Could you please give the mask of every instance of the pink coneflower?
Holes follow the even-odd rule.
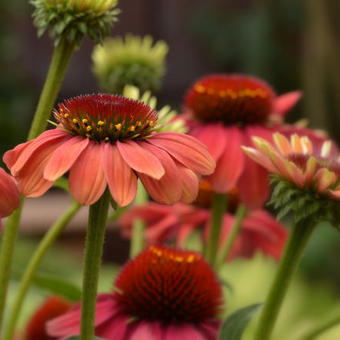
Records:
[[[325,141],[320,150],[315,150],[311,141],[306,136],[300,137],[295,134],[291,135],[290,142],[286,137],[279,133],[273,135],[275,146],[262,139],[254,137],[253,140],[256,148],[243,147],[248,156],[272,173],[276,174],[281,178],[283,178],[294,184],[299,188],[308,190],[308,188],[322,195],[331,197],[336,199],[340,199],[340,160],[339,155],[336,157],[330,155],[331,147],[331,141]]]
[[[18,181],[21,193],[28,197],[38,197],[45,193],[57,179],[70,170],[69,185],[71,193],[79,203],[90,206],[100,198],[108,184],[111,194],[119,206],[126,206],[135,198],[138,176],[149,193],[156,201],[169,204],[179,201],[190,202],[195,198],[198,188],[198,176],[212,173],[215,165],[205,146],[193,137],[175,132],[156,133],[155,129],[157,125],[157,113],[146,104],[119,96],[100,94],[81,96],[67,100],[54,110],[54,115],[59,124],[56,129],[46,131],[34,140],[19,145],[4,155],[4,161]]]
[[[207,145],[208,149],[217,163],[215,172],[208,178],[212,185],[215,192],[224,194],[237,187],[240,200],[250,209],[256,209],[261,207],[269,195],[269,186],[267,172],[245,156],[241,149],[241,145],[252,146],[251,136],[259,136],[272,142],[272,133],[279,130],[285,133],[299,132],[312,135],[312,131],[292,126],[282,125],[285,114],[294,106],[301,96],[300,90],[277,96],[272,88],[262,80],[253,77],[242,75],[234,75],[218,74],[204,77],[198,80],[188,91],[185,97],[184,106],[185,114],[191,135],[197,138]],[[320,139],[315,132],[315,139]]]
[[[20,203],[20,197],[16,182],[14,178],[8,174],[0,167],[0,193],[1,197],[0,202],[0,231],[1,229],[1,218],[9,216],[13,211],[19,207]]]
[[[223,302],[221,287],[216,276],[206,261],[198,253],[158,246],[151,246],[133,260],[127,263],[118,276],[114,285],[116,290],[111,294],[102,294],[98,296],[96,309],[95,334],[107,340],[164,340],[177,339],[216,340],[220,323],[218,315],[222,308]],[[61,338],[79,334],[80,320],[80,307],[78,304],[68,313],[49,322],[47,328],[49,334]]]
[[[211,214],[210,208],[212,192],[208,190],[207,182],[203,180],[198,197],[193,206],[179,203],[172,206],[165,206],[150,202],[144,205],[134,207],[123,215],[120,220],[120,224],[124,236],[131,237],[132,222],[137,218],[141,219],[146,223],[145,236],[148,244],[158,244],[175,241],[178,246],[183,246],[187,238],[196,230],[201,230],[204,235],[203,241],[205,241],[210,228]],[[241,231],[235,241],[231,250],[228,260],[231,260],[237,257],[243,257],[248,258],[253,256],[255,252],[259,251],[276,259],[280,259],[287,236],[287,232],[282,224],[273,218],[270,214],[263,210],[254,210],[249,213],[243,221]],[[234,223],[235,219],[234,211],[237,204],[237,196],[234,194],[228,205],[228,211],[224,215],[220,242],[220,246],[223,247]]]
[[[55,296],[46,299],[43,303],[34,314],[28,323],[25,333],[24,338],[26,340],[51,340],[56,338],[48,335],[46,329],[46,322],[66,313],[70,308],[71,304],[65,300]]]

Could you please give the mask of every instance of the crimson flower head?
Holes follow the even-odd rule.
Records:
[[[273,132],[278,131],[284,134],[298,133],[308,135],[315,141],[323,140],[320,136],[308,129],[296,126],[288,126],[283,123],[285,114],[294,106],[301,96],[300,91],[291,92],[278,96],[270,85],[258,78],[239,74],[217,74],[205,76],[199,79],[190,87],[185,96],[184,103],[184,116],[190,129],[190,134],[205,143],[216,162],[216,168],[214,173],[207,177],[213,188],[214,192],[221,193],[228,193],[236,187],[241,201],[249,209],[260,209],[269,196],[269,184],[267,171],[245,156],[241,149],[241,145],[253,146],[251,136],[258,136],[271,142]]]
[[[14,178],[8,174],[0,167],[0,196],[1,194],[0,203],[0,230],[1,228],[1,218],[9,216],[13,211],[19,207],[20,203],[20,197],[16,182]]]
[[[39,307],[30,320],[26,328],[24,339],[27,340],[51,340],[55,338],[49,336],[46,331],[46,325],[47,321],[55,318],[67,312],[70,308],[71,304],[65,300],[58,297],[52,296],[45,300],[43,304]]]
[[[126,206],[135,198],[138,176],[149,193],[157,202],[170,204],[178,201],[191,202],[197,196],[199,175],[207,175],[213,172],[215,163],[204,145],[193,137],[178,132],[157,132],[157,112],[144,103],[120,96],[100,94],[82,96],[66,100],[54,110],[54,115],[58,123],[55,129],[46,131],[35,139],[20,145],[4,154],[4,161],[18,181],[21,193],[28,197],[38,197],[45,193],[57,179],[70,170],[69,181],[70,192],[77,201],[85,205],[91,205],[99,199],[108,185],[111,193],[118,205]]]
[[[293,134],[289,140],[283,135],[279,133],[273,134],[274,145],[258,137],[253,139],[256,148],[242,147],[248,156],[265,168],[273,174],[272,181],[275,186],[272,197],[272,202],[276,208],[282,209],[280,213],[283,216],[289,212],[294,211],[297,221],[308,218],[330,220],[338,225],[340,216],[338,212],[340,207],[340,166],[339,155],[331,154],[331,141],[325,141],[321,148],[316,148],[308,137],[304,136],[303,137]]]
[[[151,246],[134,259],[127,263],[118,276],[115,282],[115,291],[111,294],[103,294],[98,297],[96,311],[95,334],[99,337],[109,340],[149,340],[182,339],[215,340],[220,323],[218,316],[222,309],[223,301],[221,287],[216,276],[208,264],[199,253],[158,246]],[[80,326],[80,308],[78,304],[68,313],[49,322],[47,328],[50,335],[57,337],[66,337],[79,334]]]

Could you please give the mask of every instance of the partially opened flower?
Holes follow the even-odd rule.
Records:
[[[38,28],[38,35],[41,36],[47,29],[55,40],[57,45],[63,38],[71,42],[80,43],[84,35],[88,35],[88,37],[96,41],[100,41],[103,37],[108,35],[109,29],[116,20],[120,11],[116,8],[117,0],[32,0],[31,2],[35,9],[33,14],[35,26]]]
[[[256,209],[261,207],[269,195],[269,185],[266,171],[245,156],[241,149],[241,145],[252,145],[251,137],[257,135],[272,142],[272,133],[278,130],[284,132],[298,130],[306,134],[308,130],[282,125],[284,116],[296,103],[302,95],[299,91],[290,92],[278,97],[272,88],[262,80],[244,75],[236,75],[218,74],[204,77],[195,82],[193,86],[189,89],[185,97],[184,106],[185,114],[191,134],[206,144],[217,164],[215,172],[208,178],[212,185],[215,192],[220,193],[227,193],[237,186],[240,199],[248,208]],[[320,138],[315,132],[315,138]],[[309,130],[309,134],[314,134]]]
[[[315,148],[309,138],[305,136],[300,137],[294,133],[289,140],[280,133],[273,134],[274,145],[261,138],[255,137],[253,139],[256,148],[243,147],[248,156],[273,174],[273,183],[275,186],[273,193],[272,202],[276,207],[281,209],[282,216],[291,211],[295,212],[297,221],[310,217],[320,219],[333,220],[339,209],[340,191],[340,155],[331,155],[331,141],[325,141],[321,148]]]
[[[48,321],[66,313],[70,309],[71,305],[70,303],[63,299],[55,296],[53,296],[46,299],[33,315],[29,321],[25,331],[24,340],[50,340],[55,339],[48,335],[46,329],[46,324]]]
[[[103,91],[121,94],[125,85],[132,85],[136,86],[142,91],[150,90],[155,91],[160,89],[161,81],[165,73],[165,59],[168,52],[168,45],[163,41],[157,41],[153,45],[153,40],[151,36],[140,37],[129,34],[123,38],[119,37],[106,39],[103,44],[95,47],[93,53],[93,71],[97,78]]]
[[[220,323],[219,316],[223,306],[223,300],[221,287],[216,276],[206,261],[198,253],[153,245],[125,265],[115,281],[115,291],[111,294],[102,294],[98,296],[96,309],[95,334],[107,340],[168,340],[172,339],[191,340],[216,340]],[[78,304],[68,313],[49,322],[47,326],[48,333],[53,336],[62,338],[79,334],[80,326],[80,308]]]
[[[67,100],[53,112],[58,123],[56,129],[46,131],[35,139],[19,145],[4,155],[4,161],[18,181],[21,193],[28,197],[38,197],[45,193],[57,179],[70,170],[69,182],[70,192],[77,201],[85,205],[91,205],[101,197],[107,186],[118,205],[126,206],[135,198],[138,176],[151,196],[160,203],[190,202],[195,199],[198,189],[199,175],[208,175],[214,171],[214,161],[203,144],[194,138],[181,133],[173,132],[157,133],[157,113],[145,104],[119,96],[99,94],[82,96]]]
[[[20,197],[16,182],[14,178],[8,174],[1,168],[0,169],[0,225],[0,231],[1,229],[1,218],[9,216],[13,211],[19,207],[20,203]]]
[[[123,235],[127,237],[131,237],[132,224],[135,219],[141,219],[146,223],[145,236],[149,245],[158,244],[175,241],[178,246],[183,246],[190,235],[195,231],[201,230],[204,236],[202,241],[205,242],[210,229],[211,213],[210,208],[211,204],[212,190],[208,188],[207,183],[203,180],[198,197],[193,206],[179,203],[172,206],[165,206],[150,202],[140,206],[133,207],[122,216],[119,222]],[[287,232],[283,225],[273,218],[270,214],[263,210],[255,210],[249,212],[242,222],[242,228],[232,247],[228,260],[232,260],[236,257],[251,257],[258,251],[279,260],[283,250],[287,236]],[[235,221],[235,217],[234,213],[237,206],[237,197],[231,197],[228,206],[228,211],[224,214],[220,243],[220,247],[224,246],[228,236]]]

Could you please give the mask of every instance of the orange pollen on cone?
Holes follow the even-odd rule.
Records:
[[[272,111],[273,101],[275,94],[271,87],[264,82],[256,78],[239,75],[222,75],[213,75],[202,78],[195,83],[185,96],[185,106],[190,109],[199,120],[207,122],[214,121],[220,121],[227,125],[236,124],[243,126],[244,125],[259,123],[264,123]]]
[[[124,266],[115,283],[116,291],[114,296],[122,310],[132,317],[166,323],[170,322],[185,323],[197,323],[216,318],[223,302],[221,288],[216,276],[206,261],[196,252],[174,249],[161,246],[152,246]]]
[[[59,123],[59,127],[63,129],[71,135],[77,135],[94,140],[98,142],[109,142],[114,143],[118,140],[135,139],[141,139],[149,137],[153,130],[154,123],[157,122],[158,116],[155,110],[143,103],[117,95],[101,94],[96,95],[89,95],[81,96],[69,99],[58,105],[58,109],[54,109],[54,116]]]

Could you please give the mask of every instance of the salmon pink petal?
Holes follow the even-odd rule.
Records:
[[[45,148],[48,145],[54,144],[62,139],[66,140],[72,137],[60,129],[57,128],[52,130],[48,130],[44,132],[38,137],[30,142],[29,143],[26,148],[22,149],[20,154],[15,163],[11,166],[11,171],[13,175],[17,175],[19,171],[23,168],[27,161],[37,152],[41,152],[41,147]]]
[[[125,161],[131,168],[140,173],[147,175],[156,179],[160,179],[164,174],[165,171],[161,163],[151,152],[140,146],[140,144],[134,141],[128,140],[130,141],[121,142],[117,141],[117,146],[120,153]]]
[[[8,216],[14,210],[19,207],[20,201],[20,197],[18,189],[15,180],[0,167],[0,193],[1,197],[0,202],[0,217]]]
[[[69,182],[70,191],[73,197],[80,203],[84,205],[91,205],[97,201],[101,197],[105,190],[106,186],[106,182],[101,160],[102,159],[101,150],[101,146],[91,141],[75,162],[70,171]]]
[[[273,105],[273,109],[274,113],[280,116],[284,116],[287,112],[293,108],[300,99],[302,95],[302,91],[294,91],[278,96],[274,101]]]
[[[215,192],[221,193],[225,193],[229,191],[235,187],[238,180],[244,168],[244,160],[245,156],[243,150],[241,149],[242,141],[242,136],[240,130],[236,127],[225,128],[227,143],[224,151],[217,163],[216,169],[214,173],[208,178],[212,185]]]
[[[337,177],[335,173],[325,168],[321,168],[316,172],[315,177],[317,180],[316,187],[317,185],[317,190],[321,193],[323,192],[336,181]]]
[[[23,151],[33,142],[31,141],[29,142],[22,143],[16,146],[15,148],[4,153],[3,158],[3,160],[7,167],[11,170],[11,169],[18,159]]]
[[[44,178],[51,181],[55,181],[70,169],[79,156],[89,143],[89,139],[77,136],[73,137],[65,142],[57,149],[55,151],[52,156],[47,163],[44,172]]]
[[[225,148],[227,142],[225,130],[221,123],[211,124],[203,125],[199,126],[191,131],[190,135],[196,138],[200,141],[207,146],[209,152],[216,161],[220,158]]]
[[[49,142],[44,145],[39,151],[32,154],[29,160],[21,169],[17,176],[19,190],[24,196],[29,197],[38,197],[45,193],[53,184],[55,182],[47,180],[43,177],[43,173],[46,165],[53,153],[61,144],[65,142],[65,139],[60,139],[57,141]]]
[[[182,194],[180,200],[181,202],[186,203],[188,204],[193,202],[197,197],[199,189],[199,179],[197,175],[191,170],[187,168],[182,166],[181,164],[177,163],[178,172],[181,179],[182,185]]]
[[[145,149],[149,151],[159,159],[165,172],[161,179],[157,180],[143,174],[139,173],[139,176],[143,184],[153,199],[154,199],[160,203],[167,204],[172,204],[179,201],[181,196],[182,190],[182,183],[180,175],[175,162],[169,154],[161,149],[154,146],[145,142],[141,142],[140,144],[144,150]]]
[[[137,189],[137,178],[135,174],[132,170],[123,159],[119,151],[116,146],[106,143],[102,145],[102,162],[105,175],[112,196],[117,204],[122,207],[126,206],[132,202],[135,197]]]
[[[212,173],[215,167],[215,162],[207,150],[206,146],[195,138],[181,133],[171,132],[165,132],[154,135],[146,141],[165,150],[178,161],[188,168],[202,175],[208,175]]]
[[[168,214],[170,215],[166,216],[160,220],[156,223],[152,224],[148,224],[148,226],[145,231],[145,234],[149,244],[153,244],[162,243],[169,237],[171,238],[175,233],[177,229],[178,220],[177,216],[173,215],[174,214]]]
[[[272,135],[276,146],[283,155],[288,155],[292,153],[292,148],[290,143],[287,138],[283,135],[279,133],[276,133]]]
[[[201,332],[193,325],[181,324],[183,325],[170,325],[166,328],[164,340],[171,340],[175,339],[188,340],[207,340],[207,338],[203,332]]]
[[[47,332],[50,336],[57,337],[66,337],[79,334],[80,332],[80,327],[81,311],[80,304],[78,304],[65,314],[52,320],[47,322],[46,326]],[[109,319],[114,317],[118,312],[116,304],[112,298],[112,295],[108,294],[100,294],[97,299],[96,308],[95,325],[96,327],[104,323]]]

